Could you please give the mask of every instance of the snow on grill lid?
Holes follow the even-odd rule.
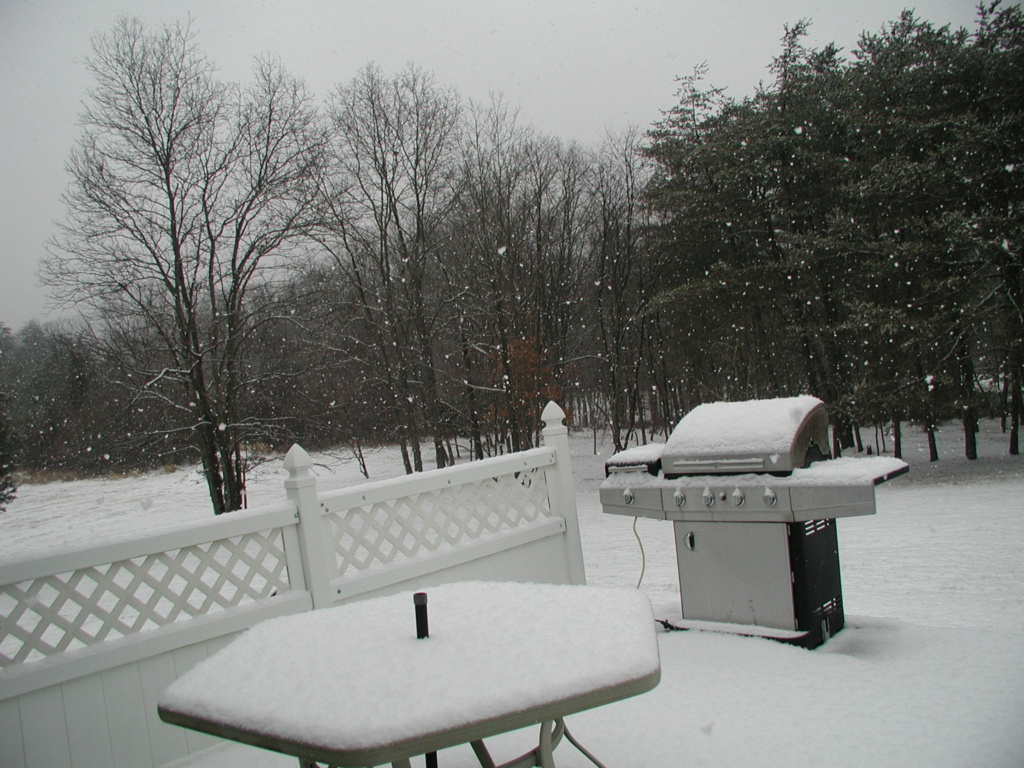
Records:
[[[720,472],[731,471],[729,461],[735,462],[734,471],[788,471],[804,465],[809,445],[814,444],[823,455],[827,455],[827,416],[823,403],[817,397],[805,396],[737,402],[719,402],[700,405],[685,415],[673,431],[664,447],[661,465],[666,474],[677,472],[693,473],[702,469]]]

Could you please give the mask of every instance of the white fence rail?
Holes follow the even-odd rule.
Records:
[[[563,411],[551,402],[543,412],[545,447],[459,466],[322,494],[318,493],[310,459],[298,445],[285,457],[287,501],[124,541],[22,561],[0,562],[0,766],[157,766],[210,745],[211,739],[163,724],[156,716],[155,697],[176,676],[256,621],[378,594],[460,579],[492,579],[581,583],[585,581]]]

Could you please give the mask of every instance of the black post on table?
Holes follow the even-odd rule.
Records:
[[[417,639],[429,638],[429,632],[427,610],[427,594],[424,592],[418,592],[414,594],[414,601],[416,621]]]
[[[417,638],[422,639],[429,637],[429,631],[427,609],[427,594],[424,592],[418,592],[414,594],[414,601],[416,622]],[[438,768],[437,755],[435,751],[425,754],[426,768]]]

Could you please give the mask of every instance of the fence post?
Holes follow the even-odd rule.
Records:
[[[311,594],[314,609],[333,606],[333,597],[330,590],[330,570],[325,547],[321,508],[316,486],[316,477],[310,472],[313,462],[307,452],[295,443],[286,455],[283,465],[289,476],[284,482],[287,498],[296,505],[298,512],[298,535],[303,572],[306,588]]]
[[[563,423],[566,413],[553,401],[549,401],[542,413],[541,417],[545,424],[542,433],[545,445],[555,450],[556,461],[554,471],[546,470],[549,499],[552,512],[563,517],[566,523],[566,555],[571,584],[586,584],[586,582],[568,438],[568,429]]]

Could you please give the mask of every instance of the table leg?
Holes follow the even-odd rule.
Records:
[[[560,743],[564,730],[564,721],[560,718],[555,720],[542,723],[538,746],[526,753],[514,759],[499,765],[494,762],[482,740],[470,743],[482,768],[554,768],[553,755],[553,750]]]
[[[556,721],[546,721],[541,724],[540,737],[537,752],[537,765],[541,768],[554,768],[553,751],[554,746],[552,737],[554,728],[557,728]]]
[[[553,752],[564,736],[586,757],[598,768],[606,767],[576,740],[569,731],[562,717],[542,723],[540,733],[538,747],[512,760],[499,765],[494,762],[482,740],[470,743],[482,768],[555,768]]]
[[[570,732],[567,726],[564,729],[564,735],[570,742],[572,744],[598,768],[606,768],[603,763],[602,763],[580,744]]]
[[[496,768],[496,765],[490,755],[483,741],[471,741],[471,745],[482,768]]]

